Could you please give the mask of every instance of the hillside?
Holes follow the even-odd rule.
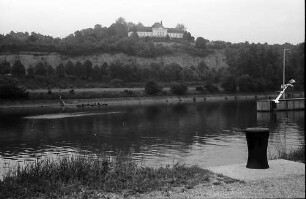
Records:
[[[228,67],[224,53],[224,50],[216,50],[211,53],[205,57],[193,56],[183,52],[179,52],[169,55],[160,56],[155,58],[148,58],[136,56],[127,55],[123,53],[116,53],[112,54],[108,53],[97,53],[90,55],[77,56],[73,56],[63,55],[58,53],[32,52],[21,52],[17,54],[0,54],[0,62],[8,61],[12,66],[16,60],[20,60],[20,62],[24,65],[26,69],[30,66],[34,66],[41,62],[46,62],[55,68],[61,63],[66,64],[69,60],[74,63],[78,62],[83,62],[86,60],[90,60],[93,65],[101,65],[105,62],[109,64],[113,62],[118,61],[127,64],[137,65],[141,67],[149,67],[153,63],[162,63],[166,65],[174,63],[178,64],[184,68],[193,66],[196,67],[198,66],[200,62],[205,62],[208,67],[218,69],[222,67]]]
[[[304,89],[304,43],[294,45],[286,43],[270,45],[266,43],[262,44],[256,44],[247,42],[241,43],[233,43],[222,41],[210,41],[202,37],[194,38],[189,32],[185,31],[182,38],[178,39],[166,37],[147,37],[141,38],[135,33],[128,37],[129,23],[119,20],[107,28],[98,24],[91,28],[84,29],[73,33],[64,38],[56,38],[35,33],[11,32],[6,35],[0,35],[0,75],[8,75],[19,80],[24,85],[29,88],[108,87],[128,86],[134,84],[142,87],[149,80],[153,80],[167,86],[173,82],[183,82],[190,85],[200,85],[199,90],[207,86],[206,90],[215,91],[222,90],[230,92],[273,91],[278,90],[282,82],[284,49],[290,49],[286,56],[286,81],[292,79],[296,80],[294,89]]]

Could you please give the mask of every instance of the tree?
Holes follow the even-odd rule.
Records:
[[[182,68],[179,64],[175,63],[172,63],[168,65],[163,69],[163,80],[166,81],[177,81],[182,80]]]
[[[38,62],[34,67],[34,74],[37,75],[46,76],[47,72],[45,65],[41,62]]]
[[[63,64],[64,63],[62,63],[58,65],[55,70],[55,73],[58,77],[63,78],[65,77],[65,68]]]
[[[27,76],[31,78],[35,77],[34,76],[34,67],[33,66],[29,66],[27,70]]]
[[[51,65],[47,64],[46,66],[46,70],[47,76],[51,76],[55,74],[55,70],[54,69]]]
[[[234,92],[236,92],[237,88],[236,90],[237,86],[236,81],[234,77],[232,75],[228,75],[228,76],[223,77],[221,81],[221,85],[225,91]]]
[[[21,86],[17,80],[13,78],[1,75],[0,76],[0,98],[3,99],[13,99],[24,98],[28,98],[28,92],[27,92],[25,87]]]
[[[23,64],[18,60],[16,61],[15,61],[11,69],[12,75],[17,76],[25,76],[25,68]]]
[[[102,29],[102,25],[98,24],[97,23],[94,27],[94,29],[98,30]]]
[[[209,92],[214,93],[219,91],[219,88],[214,84],[210,82],[207,82],[205,85],[205,89]]]
[[[84,78],[86,75],[86,71],[83,64],[81,62],[77,61],[75,65],[75,73],[76,77],[80,78]]]
[[[137,32],[133,32],[130,37],[137,40],[139,39],[139,36]]]
[[[190,32],[184,31],[183,38],[185,40],[189,41],[190,42],[194,42],[194,37],[192,37]]]
[[[183,95],[187,92],[188,88],[185,84],[181,83],[179,83],[175,82],[174,84],[173,82],[170,88],[171,92],[176,95]]]
[[[85,72],[85,78],[87,78],[88,79],[91,75],[92,71],[92,67],[93,65],[91,61],[90,60],[86,60],[83,65]]]
[[[75,66],[72,61],[69,60],[66,64],[65,67],[65,73],[68,75],[75,75]]]
[[[197,69],[200,73],[204,73],[208,71],[209,69],[207,65],[204,61],[200,61],[202,62],[199,62]]]
[[[165,38],[166,41],[170,41],[170,36],[167,34]]]
[[[254,88],[252,78],[251,79],[250,75],[246,74],[243,75],[238,78],[238,81],[239,91],[245,92],[249,92],[254,91]]]
[[[205,38],[199,37],[197,38],[195,43],[196,47],[204,49],[206,48],[206,40],[204,39]]]
[[[91,78],[92,76],[93,80],[100,81],[98,80],[102,80],[102,67],[101,69],[98,65],[94,65],[92,69],[92,73]]]
[[[5,61],[0,64],[0,74],[9,74],[11,70],[11,68],[10,63],[5,60]]]
[[[145,86],[145,93],[149,95],[154,95],[158,94],[162,92],[162,87],[158,85],[155,81],[148,81]]]
[[[128,29],[127,24],[124,18],[121,17],[117,19],[116,22],[111,25],[107,30],[109,36],[113,36],[126,37],[128,36]]]
[[[116,23],[121,24],[126,26],[127,25],[126,21],[123,17],[119,17],[116,21]]]

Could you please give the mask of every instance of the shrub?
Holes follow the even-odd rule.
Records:
[[[123,81],[120,79],[112,79],[114,80],[110,80],[112,81],[110,82],[112,86],[120,87],[122,85]]]
[[[195,90],[201,92],[205,92],[206,90],[204,86],[203,85],[200,85],[196,86]]]
[[[236,81],[234,76],[227,75],[229,76],[226,76],[222,79],[221,84],[221,85],[225,91],[234,92],[236,92],[236,88],[237,86]]]
[[[4,76],[0,76],[0,98],[3,99],[15,99],[24,98],[28,98],[29,94],[26,90],[26,88],[19,84],[19,83],[16,79]]]
[[[219,88],[214,84],[209,82],[209,83],[206,84],[205,87],[208,92],[213,92],[211,93],[218,92],[219,92]]]
[[[124,90],[124,94],[125,93],[129,95],[133,95],[134,94],[132,90],[126,90],[128,89]]]
[[[185,84],[181,83],[176,83],[178,82],[172,84],[170,89],[173,94],[178,95],[183,95],[187,92],[188,88]]]
[[[162,92],[162,90],[163,90],[161,86],[159,86],[156,82],[152,81],[150,81],[146,83],[145,88],[145,93],[149,95],[156,95]]]
[[[47,92],[50,96],[52,93],[52,91],[49,87]]]
[[[248,74],[245,74],[241,76],[238,79],[238,85],[241,92],[250,92],[254,90],[253,80],[252,79]]]

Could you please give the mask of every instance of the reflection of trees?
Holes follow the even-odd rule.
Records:
[[[114,148],[127,152],[131,151],[138,152],[142,151],[144,147],[149,147],[171,145],[177,150],[183,150],[188,146],[193,144],[195,136],[204,137],[215,137],[220,135],[224,129],[229,129],[234,126],[242,128],[250,126],[253,120],[250,116],[250,111],[253,104],[247,103],[238,104],[235,102],[206,102],[208,103],[154,105],[150,106],[122,108],[127,113],[97,115],[93,116],[83,117],[68,118],[53,120],[23,120],[10,130],[14,138],[11,142],[17,147],[24,143],[33,148],[42,147],[46,144],[51,145],[60,145],[65,141],[69,142],[69,146],[80,148],[86,148],[93,152],[106,144]],[[205,144],[207,139],[197,139],[198,144]],[[3,128],[8,129],[7,125]],[[107,110],[111,112],[115,110]],[[12,121],[16,121],[15,117]]]

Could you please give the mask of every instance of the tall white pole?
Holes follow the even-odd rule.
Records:
[[[285,84],[285,69],[286,57],[285,59],[286,55],[285,57],[286,53],[286,51],[289,51],[291,49],[284,49],[283,52],[283,81],[282,88],[284,88]],[[285,99],[285,90],[283,94],[283,99]]]

